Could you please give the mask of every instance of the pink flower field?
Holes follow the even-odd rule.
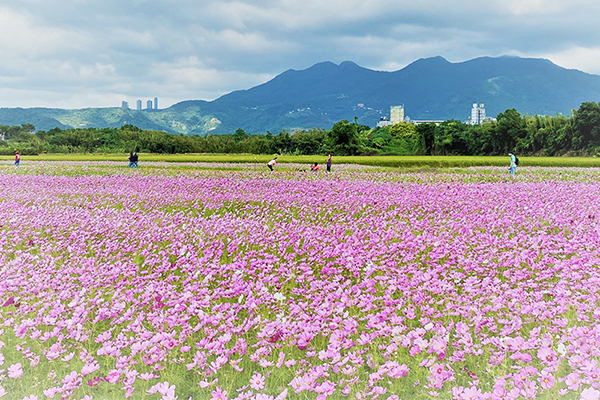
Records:
[[[600,399],[600,272],[600,169],[521,169],[513,181],[503,168],[475,168],[452,171],[403,173],[370,168],[340,166],[331,174],[296,173],[250,166],[246,170],[198,169],[188,165],[149,164],[136,171],[112,163],[30,163],[19,168],[0,164],[0,398],[5,399],[278,399]]]

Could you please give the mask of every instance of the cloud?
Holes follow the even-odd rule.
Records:
[[[0,64],[0,106],[30,106],[59,104],[63,107],[119,106],[121,100],[160,97],[162,106],[189,99],[213,99],[234,90],[255,86],[288,69],[302,69],[323,61],[353,61],[364,67],[390,71],[397,70],[420,58],[440,55],[454,63],[480,56],[512,55],[547,58],[559,65],[600,74],[600,31],[596,27],[600,3],[589,0],[574,0],[568,3],[558,0],[493,0],[486,2],[470,0],[428,0],[424,2],[401,0],[234,0],[227,1],[198,0],[75,0],[67,2],[56,0],[4,0],[0,9],[0,53],[7,62]]]
[[[571,69],[575,69],[596,74],[600,74],[600,46],[594,47],[576,47],[568,48],[562,51],[554,53],[546,53],[539,56],[545,58],[546,58],[563,67]]]

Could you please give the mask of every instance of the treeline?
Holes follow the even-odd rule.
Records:
[[[405,122],[389,126],[373,128],[344,120],[338,122],[330,130],[318,129],[262,134],[249,134],[241,129],[230,135],[188,136],[168,134],[164,132],[143,130],[131,125],[125,125],[119,128],[56,129],[35,132],[35,127],[29,123],[19,126],[0,126],[0,154],[13,154],[16,149],[24,154],[59,153],[121,153],[133,151],[156,153],[230,153],[311,155],[315,154],[358,155],[379,154],[402,155],[503,155],[510,151],[523,155],[555,156],[568,155],[600,155],[600,103],[585,102],[570,116],[534,116],[522,115],[514,109],[509,109],[498,115],[496,121],[487,121],[480,125],[471,125],[455,120],[449,120],[437,125],[433,123],[414,124]]]

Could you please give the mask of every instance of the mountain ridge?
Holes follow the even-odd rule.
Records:
[[[89,108],[74,110],[46,108],[0,108],[0,125],[34,124],[40,130],[58,128],[118,127],[124,124],[132,124],[142,128],[181,134],[213,134],[232,133],[239,127],[250,133],[278,132],[284,130],[320,128],[328,129],[338,120],[358,118],[359,123],[374,126],[381,116],[389,116],[389,107],[404,104],[405,114],[414,119],[467,120],[472,103],[484,103],[488,115],[494,116],[512,107],[521,113],[546,115],[569,114],[583,102],[600,100],[600,76],[561,67],[546,59],[508,56],[494,57],[481,57],[453,64],[441,56],[419,59],[396,71],[377,71],[362,67],[350,60],[337,64],[325,60],[303,70],[288,69],[267,82],[245,90],[236,90],[211,101],[197,100],[185,100],[163,110],[123,110],[119,108]]]

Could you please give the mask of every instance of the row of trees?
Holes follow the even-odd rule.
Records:
[[[120,153],[134,151],[158,153],[217,153],[292,154],[304,155],[333,153],[339,155],[378,154],[409,155],[501,155],[511,151],[521,154],[554,156],[561,155],[594,155],[600,152],[600,104],[586,101],[570,116],[532,116],[522,115],[513,108],[499,114],[496,121],[489,121],[479,125],[471,125],[455,120],[448,120],[438,125],[430,123],[416,125],[406,122],[384,127],[373,128],[344,120],[338,122],[329,130],[318,129],[262,134],[249,134],[241,129],[230,135],[194,136],[173,135],[164,132],[143,130],[131,125],[125,125],[120,128],[55,129],[35,132],[34,126],[30,124],[19,126],[0,126],[0,154],[11,154],[18,149],[22,154],[57,153]]]

